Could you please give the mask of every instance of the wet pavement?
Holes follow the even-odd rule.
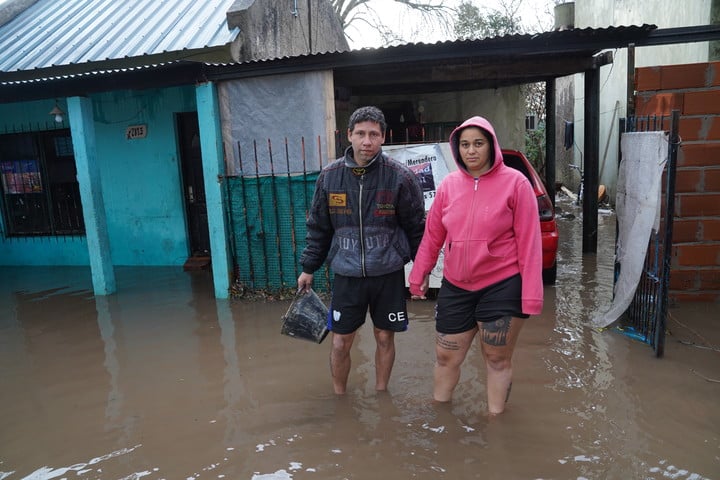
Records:
[[[671,308],[665,356],[657,360],[649,346],[613,330],[598,331],[586,326],[594,313],[608,306],[612,292],[614,215],[604,214],[599,217],[598,255],[581,255],[581,221],[569,214],[560,219],[561,246],[557,285],[546,288],[544,313],[527,321],[516,350],[513,390],[506,413],[496,418],[486,417],[484,374],[479,349],[472,347],[451,405],[434,405],[431,400],[434,330],[431,301],[410,302],[411,328],[397,337],[397,358],[388,393],[374,392],[374,342],[369,324],[362,328],[354,345],[348,395],[332,395],[328,364],[329,340],[320,345],[280,335],[280,320],[290,301],[264,302],[214,300],[208,272],[187,273],[178,268],[116,268],[118,294],[94,298],[88,268],[0,268],[0,479],[241,479],[246,480],[331,479],[720,479],[720,325],[715,304],[685,304]],[[559,205],[567,212],[579,216],[572,206]]]

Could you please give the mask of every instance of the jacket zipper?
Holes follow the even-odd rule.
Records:
[[[464,277],[467,279],[472,278],[469,271],[469,265],[468,258],[470,247],[469,247],[471,235],[472,224],[471,222],[466,235],[464,246],[464,260],[463,265],[465,272]],[[479,178],[474,178],[474,185],[470,211],[468,219],[474,219],[474,212],[475,208],[476,196],[475,192],[477,192],[478,188]]]
[[[358,205],[359,207],[358,211],[359,223],[359,239],[360,243],[361,265],[362,276],[366,278],[365,263],[364,233],[363,230],[363,186],[364,174],[360,176],[359,183],[359,201]]]

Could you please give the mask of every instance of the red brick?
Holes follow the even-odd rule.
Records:
[[[708,71],[709,85],[712,86],[720,86],[720,62],[716,61],[714,62],[710,62],[708,67]]]
[[[710,165],[720,166],[720,143],[707,144],[699,143],[683,143],[688,139],[684,139],[678,151],[678,166],[712,166]]]
[[[709,121],[708,129],[707,134],[705,138],[707,140],[720,140],[720,116],[717,115],[712,117],[706,117],[706,121]]]
[[[659,90],[661,86],[661,67],[655,66],[653,67],[649,67],[637,68],[635,71],[635,89],[638,91]]]
[[[635,107],[637,116],[664,115],[669,115],[673,109],[677,109],[683,112],[683,105],[684,95],[679,93],[644,93],[636,96],[636,103]]]
[[[713,73],[708,71],[711,66],[707,63],[696,63],[694,64],[670,65],[661,67],[661,84],[660,89],[666,90],[667,89],[698,88],[709,86],[712,81],[707,77]]]
[[[699,302],[704,303],[720,303],[720,292],[687,292],[669,291],[669,299],[671,303],[675,303],[692,302],[697,303]]]
[[[679,217],[697,217],[720,216],[720,194],[706,193],[682,193],[675,196],[675,214]]]
[[[699,280],[699,289],[704,291],[711,290],[716,290],[720,291],[720,269],[703,269],[697,271],[697,276]]]
[[[702,123],[703,119],[698,117],[688,118],[681,118],[679,124],[679,134],[683,142],[684,141],[701,140],[702,139]]]
[[[677,194],[675,200],[675,212],[678,217],[684,217],[720,216],[720,194]]]
[[[720,241],[720,218],[706,218],[698,220],[700,224],[701,238],[698,240],[705,241]]]
[[[677,260],[677,265],[681,267],[684,266],[696,266],[694,267],[720,265],[720,244],[680,244],[674,247],[675,256]]]
[[[703,171],[699,169],[679,169],[676,171],[675,186],[675,191],[678,193],[688,193],[703,192],[703,177],[704,179]],[[662,182],[665,182],[664,177]]]
[[[704,192],[709,193],[720,193],[720,168],[708,168],[704,170]]]
[[[695,219],[674,219],[673,224],[673,243],[683,243],[700,241],[702,236],[701,225],[699,221]]]
[[[713,116],[705,116],[701,117],[680,117],[679,133],[682,141],[703,140],[720,140],[720,118]]]
[[[720,90],[718,89],[711,90],[688,92],[684,93],[683,98],[680,102],[680,107],[673,107],[676,108],[682,108],[682,114],[688,115],[716,114],[720,113]]]
[[[669,288],[672,290],[680,290],[684,291],[691,290],[697,290],[699,283],[698,274],[695,269],[672,269],[670,275]]]

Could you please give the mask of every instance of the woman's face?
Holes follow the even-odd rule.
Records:
[[[492,165],[492,161],[491,157],[492,147],[490,141],[479,127],[468,127],[461,131],[459,139],[459,150],[460,156],[470,174],[476,177],[488,170]]]

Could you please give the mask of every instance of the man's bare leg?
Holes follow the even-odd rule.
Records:
[[[394,363],[395,356],[394,331],[382,330],[374,327],[374,334],[376,342],[375,362],[376,376],[376,391],[386,391]]]
[[[340,395],[345,394],[351,365],[350,351],[355,337],[355,332],[348,334],[342,334],[332,333],[332,349],[330,355],[330,366],[334,392]]]

